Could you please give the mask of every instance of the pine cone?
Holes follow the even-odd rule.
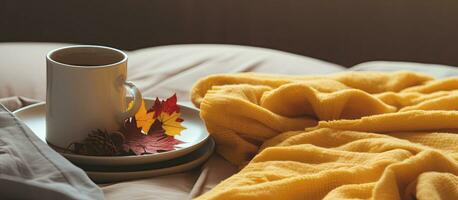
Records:
[[[130,153],[124,150],[123,145],[125,139],[123,134],[117,131],[113,132],[102,131],[98,129],[98,130],[94,131],[90,134],[89,134],[87,138],[80,143],[75,143],[71,146],[74,148],[70,150],[74,153],[86,155],[97,156],[113,156],[126,155]]]

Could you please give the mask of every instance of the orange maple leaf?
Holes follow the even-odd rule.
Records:
[[[142,103],[140,108],[136,114],[135,113],[135,118],[137,126],[137,128],[142,128],[143,135],[144,134],[148,134],[149,131],[151,127],[154,123],[156,119],[155,117],[154,119],[154,112],[147,112],[144,101],[142,99]]]

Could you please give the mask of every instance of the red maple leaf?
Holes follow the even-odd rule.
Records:
[[[166,101],[162,100],[162,101],[157,98],[152,106],[148,111],[149,112],[154,112],[154,117],[156,118],[163,112],[167,113],[170,115],[174,113],[174,112],[178,113],[180,112],[180,108],[177,103],[177,97],[175,93],[174,95],[173,95],[165,100]],[[180,122],[185,121],[181,118],[177,118],[176,121],[178,122]]]
[[[141,129],[136,128],[133,124],[129,125],[130,129],[126,129],[123,134],[124,134],[125,140],[123,147],[127,151],[131,150],[133,152],[137,155],[147,154],[173,150],[175,149],[175,145],[183,143],[182,141],[176,139],[172,136],[168,136],[161,131],[157,131],[153,133],[150,133],[146,135],[141,132]],[[160,126],[160,124],[153,124],[153,126]],[[159,130],[156,128],[150,128],[152,129]]]
[[[164,101],[158,100],[160,99],[156,97],[154,104],[152,105],[150,109],[148,109],[148,112],[154,112],[154,113],[153,117],[156,118],[159,116],[162,111],[162,102]]]
[[[163,102],[162,109],[162,111],[168,113],[168,114],[172,114],[174,112],[180,113],[180,109],[178,105],[177,104],[177,97],[175,93],[174,95],[165,100],[165,102]]]

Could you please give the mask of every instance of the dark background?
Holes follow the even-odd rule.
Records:
[[[39,42],[61,42],[105,45],[128,50],[161,45],[192,43],[218,43],[248,45],[277,49],[317,58],[349,66],[365,61],[378,60],[410,61],[453,65],[458,66],[458,1],[454,0],[108,0],[104,1],[98,0],[0,0],[0,42],[30,41]]]

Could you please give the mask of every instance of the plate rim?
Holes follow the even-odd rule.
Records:
[[[209,149],[210,150],[206,151],[196,159],[177,165],[163,168],[151,169],[140,170],[126,171],[97,171],[85,170],[85,172],[103,174],[111,174],[116,173],[114,174],[120,173],[118,174],[133,173],[139,173],[143,172],[156,171],[160,170],[173,168],[185,165],[188,165],[197,162],[201,160],[205,160],[204,158],[211,156],[215,149],[216,144],[214,140],[213,139],[209,139]]]
[[[153,169],[135,171],[121,172],[112,172],[90,171],[84,171],[94,182],[103,184],[104,183],[113,183],[123,181],[134,180],[143,178],[160,176],[165,175],[183,172],[189,170],[193,169],[198,166],[204,163],[212,156],[214,152],[216,147],[216,142],[211,138],[207,141],[211,141],[209,150],[204,153],[198,158],[194,160],[178,165],[165,168]],[[113,176],[118,176],[114,179]],[[147,172],[149,174],[143,174]],[[152,172],[155,175],[151,175]],[[110,178],[106,177],[112,177]]]
[[[112,165],[114,161],[119,165],[124,165],[117,162],[122,162],[128,160],[136,158],[159,157],[153,160],[155,161],[149,161],[144,163],[150,163],[168,160],[179,157],[191,152],[196,149],[199,148],[209,139],[210,135],[206,130],[204,123],[205,137],[190,147],[182,148],[170,151],[162,152],[153,154],[149,154],[138,156],[139,155],[119,156],[96,156],[80,155],[69,153],[62,152],[52,148],[56,151],[63,156],[69,159],[88,160],[94,161],[95,160],[100,161],[98,162],[109,161],[108,165]],[[27,124],[23,122],[21,118],[17,117],[16,114],[36,107],[45,106],[47,102],[43,101],[37,103],[26,106],[18,109],[12,112],[15,116],[19,119],[27,126]],[[196,108],[182,104],[181,102],[176,103],[181,107],[184,107],[190,110],[200,113],[200,110]],[[156,98],[148,97],[144,97],[143,100],[154,101]],[[168,157],[169,154],[179,154],[175,156]],[[79,162],[72,160],[73,162],[78,163],[87,163],[85,162]],[[50,146],[46,140],[42,142],[44,142],[49,146]],[[35,136],[37,136],[35,132]]]

